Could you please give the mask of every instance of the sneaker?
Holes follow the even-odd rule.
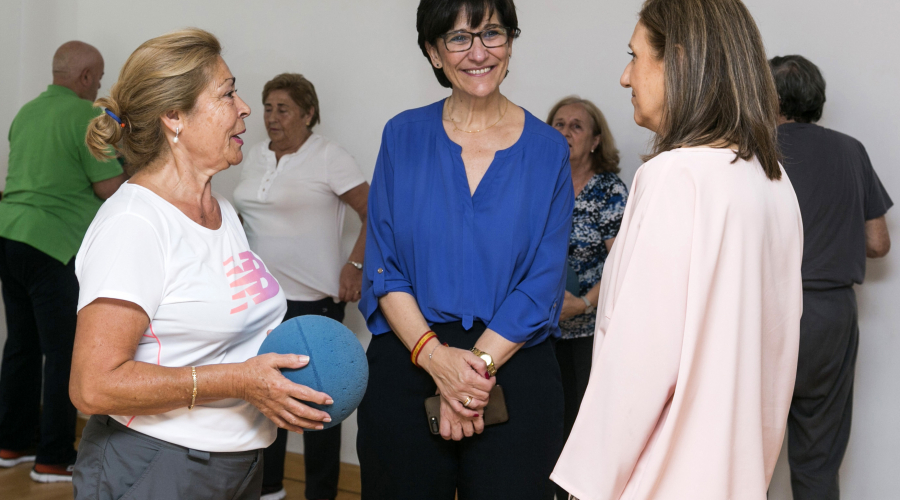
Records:
[[[0,449],[0,467],[7,468],[12,467],[25,462],[33,462],[35,459],[35,455],[28,452],[19,452],[11,450]]]
[[[30,474],[31,480],[42,483],[67,482],[71,482],[74,469],[74,464],[50,465],[36,463]]]
[[[260,500],[283,500],[286,496],[286,490],[280,485],[272,487],[273,486],[263,486],[261,493]]]

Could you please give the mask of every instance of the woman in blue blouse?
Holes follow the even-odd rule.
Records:
[[[457,490],[460,500],[484,498],[553,499],[554,489],[548,476],[563,445],[563,401],[559,369],[548,337],[558,336],[573,199],[568,146],[560,134],[503,96],[498,88],[506,75],[513,42],[519,33],[513,0],[421,0],[417,18],[419,44],[442,85],[453,89],[449,98],[425,107],[404,112],[387,123],[371,187],[362,298],[359,306],[374,337],[367,352],[370,368],[369,387],[359,410],[358,446],[364,499],[453,499]],[[503,387],[510,421],[485,428],[482,415],[495,383]],[[440,393],[440,436],[431,435],[424,408],[425,398]]]
[[[561,339],[556,342],[556,353],[562,376],[565,406],[564,432],[567,439],[572,428],[588,383],[591,367],[597,303],[599,296],[600,281],[606,259],[621,225],[628,193],[627,188],[617,175],[619,171],[619,154],[603,113],[590,101],[573,95],[560,100],[549,112],[547,123],[561,132],[569,145],[571,170],[575,199],[572,230],[568,246],[568,264],[578,277],[576,290],[566,290],[560,317]],[[557,499],[568,499],[568,493],[557,485]]]

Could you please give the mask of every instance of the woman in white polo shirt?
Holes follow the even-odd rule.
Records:
[[[358,300],[361,291],[367,209],[368,183],[350,154],[328,138],[312,132],[312,128],[320,121],[318,100],[313,84],[300,74],[284,73],[267,82],[263,89],[264,121],[269,138],[251,149],[243,166],[241,180],[234,192],[235,204],[242,217],[250,246],[267,264],[284,291],[288,307],[285,319],[308,314],[321,315],[343,322],[345,302]],[[303,434],[306,475],[306,498],[315,500],[336,498],[340,459],[341,427],[337,425],[326,430]],[[277,439],[265,452],[262,500],[278,500],[287,495],[282,485],[287,437],[287,431],[279,430]],[[349,204],[363,223],[352,252],[345,259],[341,246],[345,208]]]
[[[80,291],[70,390],[72,401],[79,410],[93,415],[83,431],[73,478],[76,499],[258,499],[262,480],[261,468],[262,450],[274,441],[276,424],[293,431],[321,428],[328,415],[301,403],[330,404],[330,396],[287,381],[280,368],[302,368],[309,359],[299,355],[256,354],[268,331],[280,323],[285,312],[284,293],[261,259],[252,251],[232,205],[211,191],[212,175],[242,161],[241,136],[250,109],[236,93],[234,77],[220,56],[221,46],[214,36],[196,28],[157,37],[141,45],[127,60],[109,97],[96,101],[106,112],[90,122],[86,140],[95,157],[108,158],[114,145],[124,155],[133,176],[105,202],[90,226],[75,260]]]

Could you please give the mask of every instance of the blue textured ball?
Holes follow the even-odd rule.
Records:
[[[357,407],[363,398],[368,383],[368,365],[364,350],[354,334],[341,323],[323,316],[307,315],[293,318],[281,324],[269,334],[260,347],[258,355],[269,353],[307,355],[311,358],[305,367],[298,369],[281,369],[284,376],[294,382],[328,394],[334,399],[334,405],[320,405],[304,401],[306,405],[329,413],[333,421],[323,424],[326,429],[334,426],[346,419]]]

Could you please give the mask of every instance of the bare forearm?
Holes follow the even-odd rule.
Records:
[[[369,189],[368,183],[364,182],[339,196],[341,200],[348,205],[357,213],[362,225],[360,232],[353,249],[348,259],[357,262],[363,262],[366,236],[367,214],[367,204]]]
[[[408,349],[412,350],[422,335],[430,329],[413,296],[403,292],[392,292],[379,299],[379,305],[393,331]],[[474,346],[491,355],[496,367],[502,366],[525,343],[515,343],[511,342],[488,328],[479,338]],[[428,352],[430,348],[426,345],[422,352]]]
[[[194,386],[190,367],[173,368],[133,361],[128,361],[110,372],[83,377],[73,377],[71,394],[73,402],[83,412],[91,414],[132,415],[154,415],[190,406]],[[207,403],[226,398],[242,398],[242,384],[239,364],[219,364],[196,367],[198,392],[195,404]]]
[[[491,329],[487,329],[479,338],[475,345],[475,347],[484,352],[490,354],[497,369],[507,362],[525,343],[513,343]]]
[[[102,181],[97,182],[92,184],[93,191],[101,200],[105,200],[112,196],[123,183],[128,180],[127,174],[123,173],[115,177]]]
[[[393,331],[409,350],[413,349],[416,343],[430,327],[422,314],[414,297],[404,292],[391,292],[379,299],[379,306]]]
[[[885,215],[878,218],[866,221],[865,225],[866,243],[866,255],[870,258],[878,258],[883,257],[889,252],[891,244],[889,232],[886,223]]]
[[[358,237],[348,259],[355,262],[363,262],[365,253],[365,245],[367,230],[366,226],[365,213],[360,214],[362,221],[362,225]]]
[[[594,306],[598,306],[599,297],[599,293],[601,282],[597,282],[585,295],[585,296]]]

